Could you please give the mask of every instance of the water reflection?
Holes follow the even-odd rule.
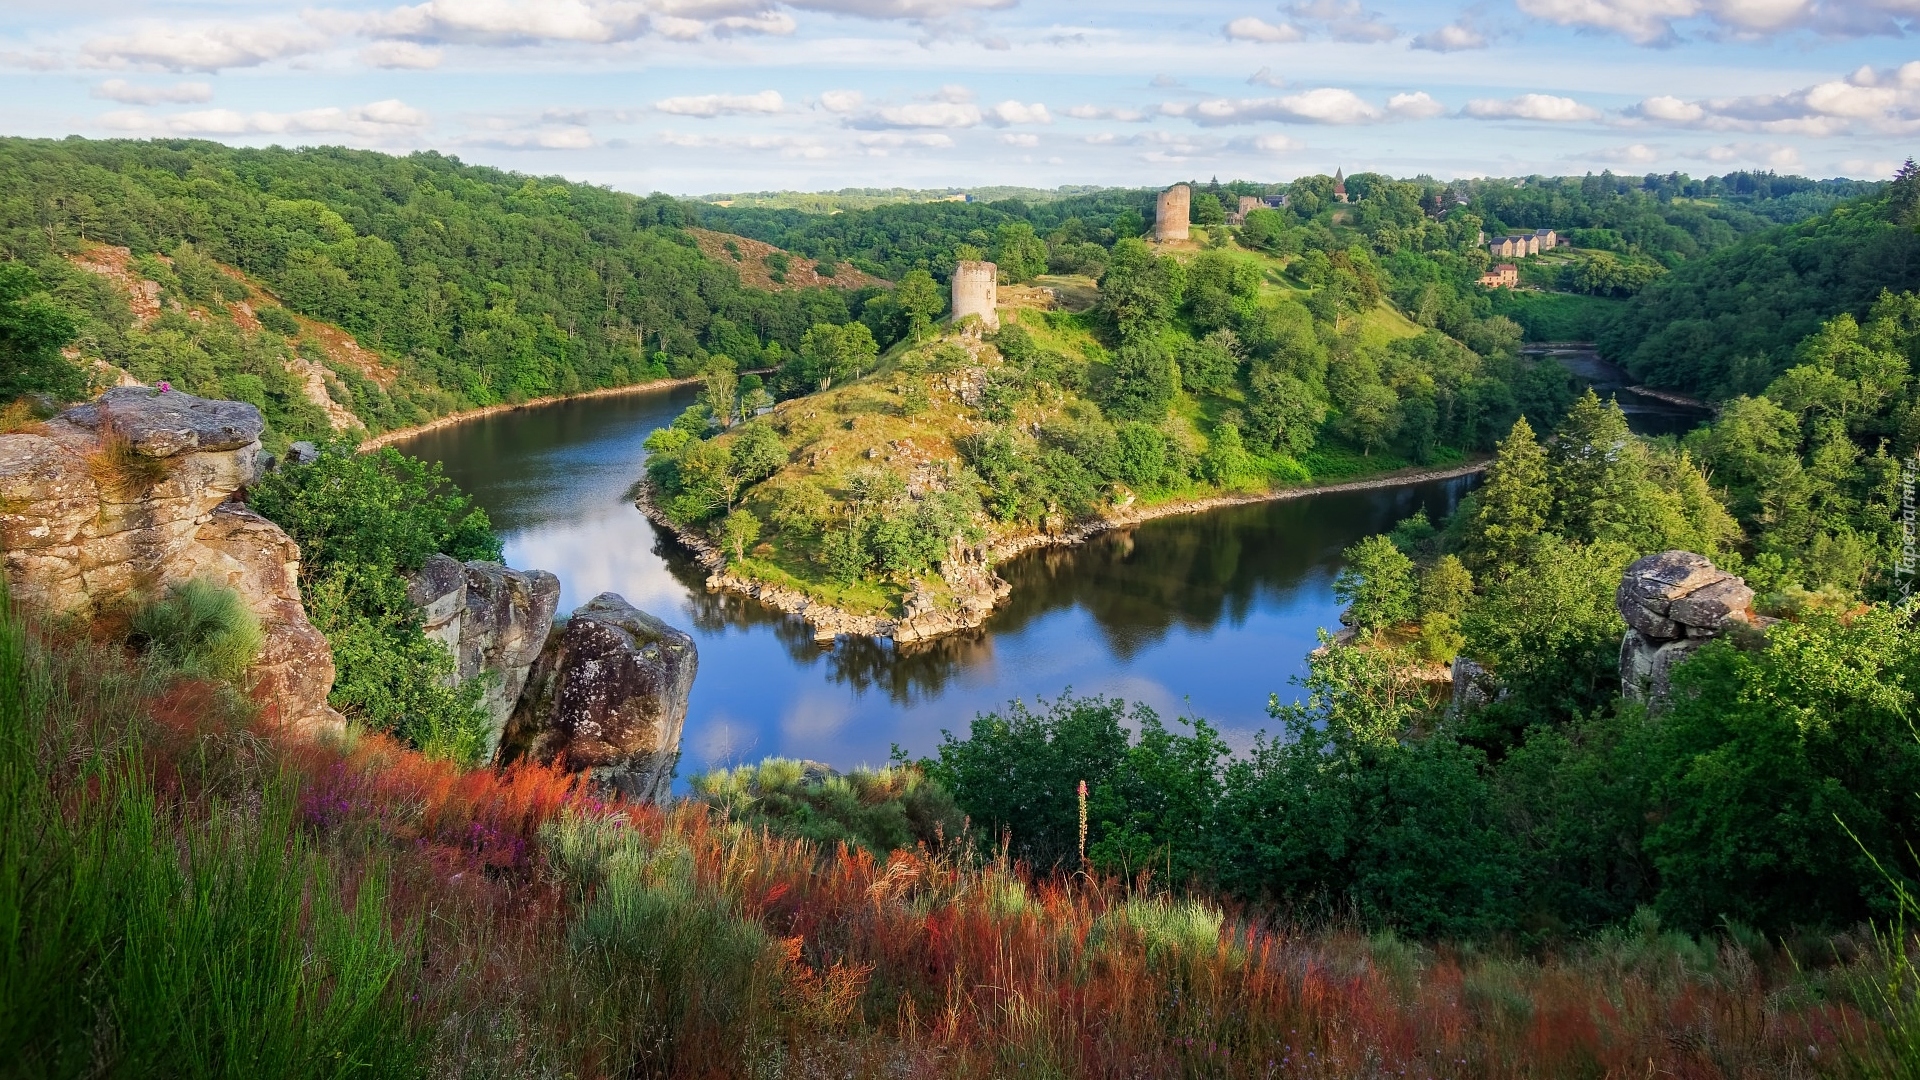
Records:
[[[415,438],[400,449],[439,462],[493,515],[512,565],[550,569],[563,579],[563,612],[606,590],[616,591],[696,636],[701,667],[691,700],[682,773],[776,753],[846,765],[882,762],[895,742],[914,754],[933,750],[942,728],[960,730],[978,712],[1064,690],[1124,695],[1175,715],[1190,712],[1208,717],[1242,745],[1267,722],[1263,708],[1270,692],[1286,694],[1320,628],[1337,624],[1338,605],[1330,588],[1342,548],[1421,509],[1442,517],[1466,490],[1466,480],[1391,490],[1324,495],[1166,519],[1094,538],[1080,547],[1028,553],[1002,567],[1014,597],[979,631],[907,648],[850,638],[822,650],[802,622],[745,598],[706,592],[703,572],[687,553],[655,530],[632,506],[628,490],[642,468],[646,432],[671,420],[693,397],[691,389],[574,402],[496,416]]]

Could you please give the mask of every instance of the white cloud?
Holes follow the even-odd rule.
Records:
[[[862,91],[845,89],[827,90],[819,95],[819,104],[829,112],[845,114],[857,111],[865,101]]]
[[[973,101],[976,95],[970,88],[960,84],[947,84],[942,86],[938,92],[931,96],[931,100],[952,103],[964,103]]]
[[[1286,85],[1286,81],[1269,67],[1262,67],[1247,79],[1247,84],[1262,86],[1277,89],[1282,88]]]
[[[1397,116],[1409,119],[1428,119],[1445,113],[1445,107],[1423,91],[1415,92],[1394,94],[1387,102],[1387,111]]]
[[[520,150],[585,150],[599,145],[589,129],[575,125],[561,126],[544,126],[487,133],[464,137],[455,141],[464,146],[482,146],[501,149]]]
[[[675,115],[705,118],[742,114],[775,114],[785,111],[785,103],[781,94],[773,89],[753,94],[714,94],[672,97],[655,102],[654,107],[658,111]]]
[[[635,40],[650,34],[675,40],[690,40],[705,35],[759,34],[785,35],[797,29],[793,19],[762,0],[428,0],[420,4],[395,8],[365,20],[361,28],[371,35],[429,42],[508,46],[547,43],[605,44]]]
[[[1343,88],[1324,87],[1280,97],[1256,99],[1214,99],[1191,104],[1171,102],[1161,105],[1162,114],[1185,116],[1204,126],[1273,121],[1342,125],[1370,123],[1385,119],[1382,110]]]
[[[883,107],[852,121],[852,126],[866,128],[968,128],[980,124],[983,119],[982,111],[975,104],[944,101],[912,103]]]
[[[1914,0],[1518,0],[1518,7],[1527,14],[1555,24],[1616,33],[1641,45],[1660,46],[1674,43],[1682,37],[1675,23],[1701,19],[1713,35],[1746,39],[1761,39],[1796,30],[1807,30],[1829,36],[1847,37],[1874,34],[1903,36],[1902,22],[1910,22],[1920,11]]]
[[[1626,112],[1639,120],[1669,126],[1782,135],[1828,136],[1859,132],[1904,135],[1920,131],[1920,60],[1895,69],[1879,70],[1864,66],[1846,77],[1782,94],[1688,100],[1665,95],[1647,98]]]
[[[850,15],[879,20],[895,19],[913,21],[927,21],[953,18],[974,11],[1006,9],[1014,6],[1019,0],[787,0],[792,6],[799,9],[834,14]]]
[[[1076,105],[1065,110],[1066,115],[1073,119],[1088,120],[1110,120],[1133,123],[1146,121],[1149,117],[1142,110],[1120,107],[1099,107],[1091,105]]]
[[[131,84],[123,80],[113,79],[100,83],[92,89],[91,97],[136,105],[150,105],[168,103],[197,103],[209,101],[214,96],[211,85],[204,82],[182,82],[167,86],[146,86]]]
[[[1031,133],[1009,133],[1001,136],[1001,141],[1009,145],[1026,148],[1033,148],[1039,145],[1039,136]]]
[[[1304,36],[1299,29],[1289,24],[1274,24],[1257,17],[1247,16],[1232,20],[1224,28],[1224,34],[1230,40],[1266,43],[1283,43],[1300,41]]]
[[[1305,144],[1293,138],[1276,133],[1256,136],[1248,144],[1252,150],[1263,153],[1282,153],[1305,149]]]
[[[320,50],[330,44],[329,37],[309,25],[277,22],[251,24],[183,26],[147,23],[126,34],[90,39],[82,45],[79,60],[84,67],[131,68],[213,72],[229,68],[251,67]]]
[[[1365,10],[1358,0],[1303,0],[1288,6],[1287,11],[1299,19],[1321,23],[1329,35],[1340,42],[1371,43],[1393,40],[1399,36],[1398,29],[1383,21],[1377,12]]]
[[[1625,146],[1602,149],[1582,156],[1585,160],[1637,166],[1648,165],[1660,159],[1660,152],[1644,143],[1636,143]]]
[[[1462,22],[1455,22],[1417,36],[1411,42],[1412,48],[1443,52],[1450,52],[1483,49],[1489,45],[1485,35]]]
[[[1024,104],[1016,100],[1006,100],[992,107],[988,116],[989,122],[1001,125],[1026,124],[1051,124],[1053,119],[1045,105],[1040,103]]]
[[[1596,120],[1602,116],[1600,111],[1569,98],[1539,93],[1529,93],[1507,100],[1477,99],[1468,102],[1463,111],[1465,115],[1481,119],[1513,119],[1549,122],[1570,122]]]
[[[836,156],[836,152],[814,138],[798,136],[759,134],[728,136],[683,133],[667,131],[658,136],[660,142],[675,147],[704,150],[727,150],[759,152],[773,151],[786,158],[809,159],[823,159]]]
[[[857,141],[863,146],[896,147],[950,148],[956,145],[952,137],[941,133],[909,133],[885,132],[860,135]]]
[[[351,108],[329,107],[285,113],[259,111],[248,113],[223,108],[162,115],[126,111],[106,114],[99,118],[101,125],[117,130],[155,134],[237,136],[269,135],[339,134],[368,139],[392,139],[421,134],[431,125],[429,115],[394,98]]]
[[[1705,149],[1690,156],[1722,166],[1741,165],[1756,165],[1778,170],[1798,169],[1802,164],[1799,152],[1796,148],[1780,144],[1756,143],[1731,143]]]
[[[380,41],[370,45],[360,53],[361,61],[371,67],[394,69],[414,69],[423,70],[438,67],[444,57],[441,50],[406,41]]]

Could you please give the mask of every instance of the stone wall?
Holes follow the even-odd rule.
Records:
[[[299,549],[280,528],[231,499],[255,474],[263,421],[254,406],[141,387],[112,388],[94,402],[69,409],[37,430],[0,435],[0,541],[14,597],[28,612],[89,620],[124,618],[173,584],[205,576],[235,589],[261,622],[265,643],[249,678],[249,691],[278,720],[309,728],[337,725],[341,719],[326,703],[335,672],[326,638],[307,621],[298,590]]]
[[[1163,242],[1190,239],[1191,191],[1187,185],[1180,184],[1160,193],[1156,201],[1156,213],[1154,225],[1155,240]]]
[[[999,325],[997,310],[997,265],[991,262],[977,261],[963,261],[958,263],[952,276],[952,320],[957,323],[968,315],[977,315],[987,329],[997,329]]]

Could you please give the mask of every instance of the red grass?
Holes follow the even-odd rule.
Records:
[[[562,813],[620,818],[652,842],[670,838],[694,854],[698,882],[784,942],[778,999],[786,1053],[809,1068],[846,1075],[1152,1077],[1797,1077],[1842,1071],[1845,1032],[1870,1029],[1855,1010],[1785,990],[1804,980],[1785,960],[1764,968],[1741,955],[1706,973],[1616,964],[1579,951],[1532,961],[1441,949],[1418,951],[1404,972],[1361,935],[1230,920],[1216,945],[1155,954],[1117,913],[1129,899],[1124,884],[1075,876],[1019,885],[1015,868],[914,851],[878,858],[855,848],[831,851],[718,822],[701,806],[641,807],[599,799],[574,776],[538,765],[469,772],[422,757],[382,737],[365,736],[345,747],[275,739],[279,763],[297,781],[305,824],[339,853],[376,852],[387,864],[395,914],[421,924],[427,959],[418,1008],[444,1030],[452,1015],[510,1016],[527,1026],[506,1051],[531,1064],[549,1044],[564,1061],[557,1070],[595,1076],[596,1053],[543,1003],[573,975],[565,952],[571,905],[546,873],[538,832]],[[153,706],[167,744],[188,743],[210,713],[205,688],[182,682]],[[469,1044],[465,1035],[442,1047],[451,1068]],[[719,1060],[674,1075],[710,1074]],[[995,903],[995,894],[1026,897],[1024,904]]]

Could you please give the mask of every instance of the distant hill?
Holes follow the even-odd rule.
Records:
[[[76,355],[210,396],[263,398],[278,436],[324,428],[343,411],[374,433],[414,424],[458,409],[630,383],[698,369],[714,353],[757,364],[773,342],[791,351],[811,325],[849,322],[863,298],[845,287],[769,291],[745,286],[735,262],[702,255],[682,202],[472,166],[433,152],[400,157],[336,148],[243,150],[209,142],[0,139],[0,256],[29,263],[82,320]],[[241,308],[278,311],[289,320],[262,332]]]
[[[725,207],[796,210],[820,214],[869,209],[886,204],[944,202],[991,202],[1011,199],[1030,204],[1036,204],[1109,190],[1096,185],[1064,185],[1053,189],[1007,186],[919,189],[897,188],[847,188],[826,192],[766,191],[749,193],[709,194],[696,197],[698,202]]]

